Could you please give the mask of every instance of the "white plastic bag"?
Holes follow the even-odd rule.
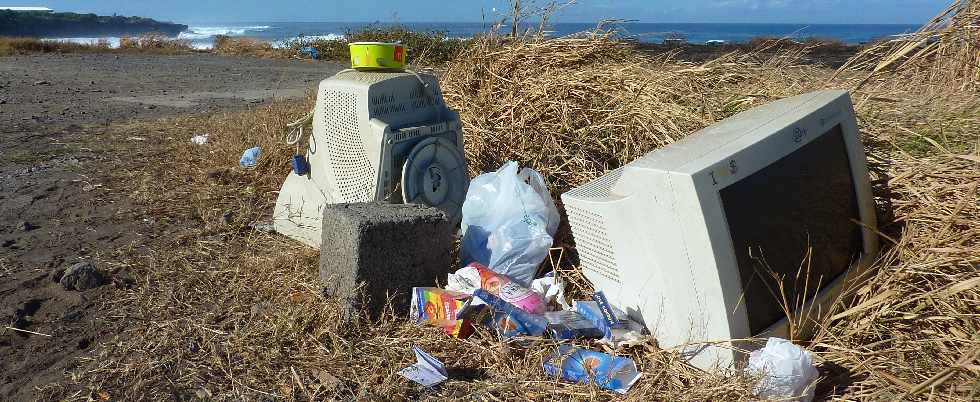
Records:
[[[518,171],[518,163],[509,160],[499,170],[480,175],[471,181],[462,209],[462,224],[463,237],[461,255],[464,265],[476,261],[497,272],[508,276],[523,286],[529,287],[539,264],[545,259],[553,242],[553,237],[560,221],[560,217],[542,176],[532,169],[525,168]]]
[[[810,402],[814,396],[814,385],[819,375],[814,365],[812,354],[789,341],[784,339],[772,337],[768,339],[765,347],[751,352],[746,370],[753,375],[761,375],[762,378],[755,391],[759,397],[800,402]]]

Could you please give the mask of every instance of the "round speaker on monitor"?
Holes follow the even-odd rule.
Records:
[[[465,159],[459,148],[444,138],[429,138],[418,143],[409,153],[403,166],[401,180],[402,197],[405,203],[423,204],[438,208],[446,213],[451,225],[457,225],[461,219],[461,209],[469,183]]]

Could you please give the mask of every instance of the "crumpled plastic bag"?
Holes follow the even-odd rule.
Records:
[[[784,339],[772,337],[768,339],[765,347],[751,352],[746,370],[753,375],[763,375],[755,390],[758,397],[800,402],[811,402],[814,396],[814,386],[819,374],[813,363],[813,357],[811,353]]]
[[[560,221],[560,216],[550,195],[543,177],[535,170],[528,168],[518,169],[517,162],[509,161],[496,171],[482,174],[471,181],[462,209],[461,227],[463,234],[461,253],[462,263],[478,262],[497,272],[508,276],[523,286],[529,287],[539,265],[547,256]]]
[[[240,159],[240,166],[244,168],[254,168],[257,164],[262,152],[260,147],[254,147],[248,149],[244,151]]]

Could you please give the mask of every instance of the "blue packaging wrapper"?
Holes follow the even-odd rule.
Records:
[[[626,313],[614,307],[610,307],[617,323],[614,327],[607,324],[607,316],[597,302],[593,301],[575,301],[573,304],[573,309],[595,325],[603,334],[602,338],[615,345],[625,342],[630,342],[642,339],[645,329],[642,324],[632,320]]]
[[[255,147],[245,150],[240,159],[240,166],[244,168],[254,168],[257,164],[262,152],[260,147]]]
[[[612,356],[604,353],[577,348],[567,345],[561,345],[558,352],[545,358],[543,366],[545,372],[553,376],[559,376],[567,380],[583,383],[594,382],[597,386],[623,394],[641,377],[633,360],[625,357]]]
[[[569,310],[544,312],[542,315],[548,322],[547,330],[552,339],[594,339],[603,337],[605,334],[590,321],[577,312]]]
[[[494,321],[496,327],[502,336],[507,337],[511,337],[521,335],[542,336],[547,328],[548,322],[542,316],[529,313],[512,304],[505,301],[482,289],[477,289],[473,295],[483,301],[494,309]]]

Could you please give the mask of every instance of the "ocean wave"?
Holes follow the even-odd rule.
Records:
[[[346,37],[342,34],[328,33],[330,34],[316,35],[295,36],[291,38],[274,42],[271,44],[276,48],[285,48],[290,47],[292,43],[300,42],[324,40],[341,40]]]
[[[186,31],[179,33],[178,38],[194,40],[211,38],[218,35],[233,36],[241,36],[245,35],[249,32],[261,32],[272,28],[271,26],[263,25],[261,26],[215,26],[201,27],[191,26]]]

